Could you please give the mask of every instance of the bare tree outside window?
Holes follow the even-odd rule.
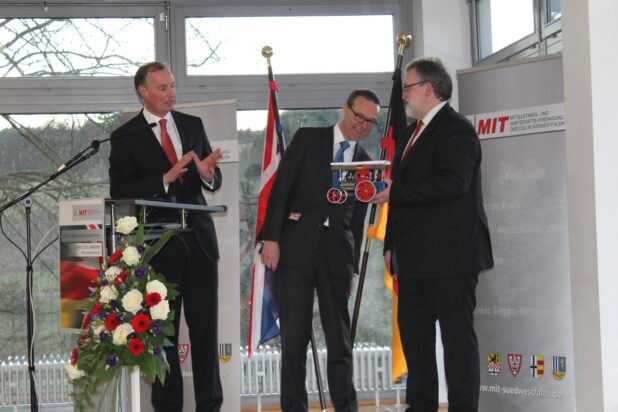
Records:
[[[39,77],[132,76],[140,64],[154,59],[154,31],[152,18],[93,18],[59,19],[5,18],[0,20],[0,77],[22,77],[26,76]]]
[[[50,85],[58,78],[68,79],[90,77],[132,77],[139,66],[145,62],[155,60],[154,19],[146,18],[81,18],[49,19],[27,18],[0,18],[0,77],[9,78],[30,77],[47,78]],[[58,166],[89,145],[93,140],[105,138],[124,121],[120,112],[107,113],[30,114],[26,115],[0,114],[0,204],[4,204],[45,179],[57,170]],[[32,198],[32,240],[35,254],[57,235],[57,209],[59,200],[83,197],[109,197],[108,167],[109,145],[102,144],[99,153],[42,188]],[[20,356],[26,354],[25,260],[20,252],[3,238],[0,242],[0,313],[0,362],[10,356]],[[59,278],[57,241],[39,256],[34,266],[34,300],[36,322],[35,341],[35,355],[68,353],[75,341],[69,333],[59,333]],[[25,247],[25,208],[21,205],[16,205],[2,214],[2,230],[20,247]],[[206,59],[216,58],[216,49],[206,52]]]
[[[76,19],[0,19],[0,77],[56,77],[131,76],[139,65],[145,61],[154,59],[154,34],[152,18]],[[19,115],[6,114],[0,115],[0,204],[4,204],[50,176],[59,165],[90,144],[93,139],[102,139],[121,123],[121,116],[117,113],[93,114]],[[34,252],[57,236],[57,205],[59,199],[85,197],[104,197],[108,195],[107,159],[109,148],[103,145],[99,154],[41,189],[32,198],[32,235]],[[0,359],[26,353],[25,260],[16,248],[3,239],[0,243],[0,299],[3,303],[0,313]],[[59,304],[58,249],[55,243],[37,258],[34,268],[34,300],[36,318],[35,355],[69,352],[73,340],[70,334],[59,333]],[[25,244],[25,208],[17,204],[2,215],[2,229],[12,240],[23,248]]]

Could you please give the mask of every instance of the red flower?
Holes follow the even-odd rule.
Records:
[[[147,332],[149,328],[151,323],[151,317],[146,314],[141,313],[143,314],[139,314],[134,317],[131,323],[133,328],[136,333],[142,333]]]
[[[90,321],[90,316],[89,314],[85,314],[81,327],[82,329],[86,329],[89,325]]]
[[[70,362],[73,367],[76,364],[78,356],[78,349],[76,348],[74,348],[72,352],[72,354]]]
[[[130,339],[128,348],[129,350],[132,355],[137,356],[141,355],[144,351],[144,343],[138,338],[134,338]]]
[[[97,314],[103,310],[103,304],[100,302],[96,302],[93,306],[90,311],[91,314],[95,315]]]
[[[123,270],[119,275],[118,274],[114,280],[114,284],[119,287],[121,283],[123,283],[127,280],[128,276],[128,272],[127,270]]]
[[[121,322],[117,317],[116,313],[110,313],[106,318],[105,323],[107,330],[112,331],[114,331],[121,323]]]
[[[110,264],[112,264],[116,262],[122,255],[122,250],[117,250],[109,257],[108,262]]]
[[[156,305],[161,302],[161,297],[159,293],[158,292],[154,292],[147,295],[146,294],[145,300],[146,304],[148,307],[152,307]]]

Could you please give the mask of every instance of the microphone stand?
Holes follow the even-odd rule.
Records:
[[[0,221],[4,211],[23,200],[26,213],[26,291],[27,325],[28,369],[30,384],[31,412],[38,412],[38,401],[36,393],[35,376],[33,335],[34,327],[34,308],[32,304],[33,270],[33,264],[38,255],[32,258],[31,223],[31,210],[33,202],[30,196],[39,189],[79,164],[83,162],[98,152],[101,143],[106,142],[112,137],[101,140],[94,139],[88,147],[81,151],[59,167],[56,172],[40,183],[32,187],[24,193],[5,204],[0,207]],[[43,250],[52,244],[50,243]]]

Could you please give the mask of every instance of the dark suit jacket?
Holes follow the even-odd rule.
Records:
[[[181,203],[207,205],[202,192],[202,187],[215,192],[221,185],[222,179],[220,169],[216,169],[212,190],[204,185],[194,163],[190,162],[182,185],[178,180],[170,185],[166,194],[163,182],[163,176],[172,166],[152,130],[148,128],[146,118],[140,113],[112,133],[109,174],[110,178],[110,197],[119,199],[132,198],[171,200]],[[202,159],[212,152],[201,119],[197,117],[173,111],[172,114],[181,139],[183,154],[192,150]],[[216,260],[219,256],[215,229],[211,216],[206,213],[190,213],[188,222],[193,229],[201,247],[209,258]],[[136,129],[136,132],[127,134],[127,131]]]
[[[268,202],[267,212],[260,239],[279,241],[281,254],[279,265],[309,269],[316,267],[315,254],[324,229],[322,225],[328,216],[329,222],[327,237],[329,256],[328,266],[330,273],[339,276],[351,276],[357,268],[362,240],[366,203],[357,202],[351,195],[343,205],[336,205],[329,203],[326,196],[327,192],[332,186],[332,172],[330,166],[333,156],[334,133],[332,126],[323,128],[302,128],[298,130],[286,151],[279,167]],[[353,161],[365,161],[371,158],[357,143],[353,157]],[[295,213],[300,215],[300,219],[295,220]]]
[[[479,140],[473,126],[447,103],[434,117],[419,136],[405,159],[401,161],[404,145],[417,124],[412,124],[406,132],[396,153],[393,165],[389,215],[384,250],[395,250],[400,276],[416,278],[444,277],[479,272],[494,266],[487,220],[483,205],[480,168],[481,160],[481,149]]]

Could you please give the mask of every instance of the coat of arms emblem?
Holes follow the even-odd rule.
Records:
[[[522,362],[522,355],[520,354],[515,354],[509,353],[508,356],[508,363],[509,369],[513,376],[513,377],[517,377],[520,371]]]
[[[185,363],[184,362],[188,356],[190,347],[191,346],[187,343],[179,343],[177,347],[178,347],[178,349],[179,359],[180,363]]]

